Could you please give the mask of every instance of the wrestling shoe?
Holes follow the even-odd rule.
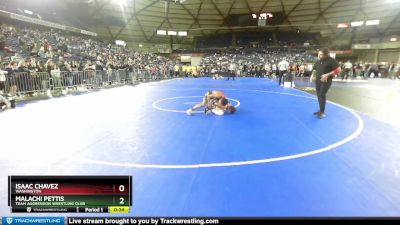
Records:
[[[206,115],[211,113],[211,109],[207,107],[204,109],[204,112]]]

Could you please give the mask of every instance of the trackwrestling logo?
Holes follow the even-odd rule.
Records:
[[[4,225],[8,224],[9,225],[47,225],[45,224],[52,225],[64,225],[64,222],[65,218],[61,217],[2,217],[2,224]]]

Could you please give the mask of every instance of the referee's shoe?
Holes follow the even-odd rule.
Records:
[[[315,112],[312,114],[318,117],[316,118],[322,119],[326,117],[326,114],[319,111]]]

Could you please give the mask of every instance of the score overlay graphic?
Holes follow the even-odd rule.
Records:
[[[8,176],[8,205],[13,213],[25,213],[29,212],[36,213],[49,213],[53,212],[62,213],[76,212],[81,213],[106,213],[111,212],[128,213],[130,206],[132,206],[132,176]]]

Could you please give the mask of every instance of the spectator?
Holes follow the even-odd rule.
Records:
[[[279,77],[279,86],[280,86],[282,82],[283,84],[283,78],[286,73],[288,73],[289,68],[289,64],[286,60],[286,58],[284,58],[278,63]]]
[[[396,75],[396,71],[395,70],[397,65],[393,62],[389,65],[388,70],[388,71],[390,79],[395,79]]]
[[[53,64],[53,65],[52,69],[50,73],[51,73],[51,75],[53,82],[53,86],[55,89],[61,87],[61,78],[59,66],[57,64]]]
[[[350,75],[351,78],[352,74],[353,66],[351,62],[350,61],[349,59],[343,66],[344,70],[342,74],[342,80],[345,80],[343,79],[347,80]]]

